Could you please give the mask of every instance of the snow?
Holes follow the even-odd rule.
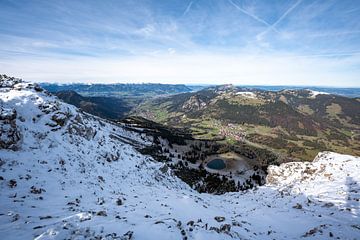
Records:
[[[44,92],[35,91],[31,86],[23,83],[0,85],[0,106],[8,111],[17,110],[16,127],[21,136],[16,150],[8,149],[0,149],[0,239],[93,239],[97,237],[104,239],[186,239],[279,239],[298,239],[303,236],[310,239],[329,239],[330,235],[343,239],[360,239],[359,202],[360,158],[328,152],[322,153],[311,163],[290,163],[269,167],[268,184],[257,189],[221,195],[200,194],[192,189],[168,171],[161,171],[163,164],[139,153],[128,143],[132,141],[144,145],[151,143],[134,132],[129,132],[122,127],[82,112],[70,105],[61,102],[56,98]],[[216,217],[224,217],[223,222],[218,221]],[[54,121],[54,115],[63,117]]]
[[[240,95],[244,97],[251,98],[255,99],[256,98],[256,94],[252,92],[237,92],[236,95]]]
[[[323,92],[312,90],[308,90],[310,94],[311,99],[312,98],[316,98],[316,96],[321,95],[329,95],[329,93]]]

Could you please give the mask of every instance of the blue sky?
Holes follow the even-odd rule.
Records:
[[[123,1],[37,0],[0,0],[0,72],[34,81],[65,82],[141,82],[221,84],[225,83],[267,85],[289,85],[360,86],[360,0],[284,0],[280,1],[232,0],[169,0]]]

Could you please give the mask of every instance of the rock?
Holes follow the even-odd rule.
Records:
[[[15,179],[11,179],[8,184],[10,188],[13,188],[17,186],[17,181]]]
[[[231,228],[231,225],[229,224],[224,224],[220,226],[220,231],[223,232],[230,232]]]
[[[12,218],[11,222],[15,222],[16,221],[20,218],[20,215],[18,214],[16,214],[12,216]]]
[[[57,112],[59,113],[55,113],[51,118],[52,121],[56,122],[56,124],[62,127],[63,126],[64,126],[68,118],[68,116],[65,116],[67,115],[61,112]]]
[[[99,211],[95,214],[98,216],[107,216],[107,215],[106,211],[102,210],[103,211]]]
[[[195,111],[204,109],[207,105],[205,101],[204,101],[198,96],[192,96],[183,104],[182,109],[186,111],[191,111],[195,110]]]
[[[192,226],[194,225],[194,221],[189,221],[187,224],[187,225]]]
[[[315,228],[311,229],[302,236],[303,237],[308,237],[313,235],[318,232],[318,228]]]
[[[17,113],[15,109],[9,109],[1,107],[0,110],[0,134],[1,132],[0,139],[0,149],[7,149],[16,150],[18,146],[17,145],[17,144],[21,138],[20,132],[17,127],[16,121]]]
[[[89,140],[93,138],[96,134],[96,130],[91,127],[86,125],[84,122],[84,116],[82,116],[79,114],[77,114],[68,126],[67,128],[70,134],[78,135],[79,136],[83,137],[87,140]]]
[[[222,222],[225,221],[225,217],[219,216],[217,216],[213,218],[218,222]]]
[[[42,225],[33,227],[34,230],[37,229],[43,228],[45,226],[40,226]]]
[[[47,192],[45,190],[41,188],[37,188],[34,186],[32,186],[30,192],[34,194],[41,194],[43,192]]]
[[[235,220],[233,220],[232,223],[233,226],[236,226],[241,227],[242,225],[242,224]]]
[[[160,170],[163,174],[165,174],[169,171],[169,167],[167,165],[164,165],[158,169]]]
[[[302,205],[298,203],[294,206],[293,207],[293,208],[298,209],[302,209]]]
[[[128,240],[132,239],[133,233],[133,231],[129,231],[123,235],[121,239],[122,240]]]
[[[98,176],[99,181],[104,182],[105,182],[105,180],[102,176]]]
[[[333,203],[329,202],[327,203],[326,203],[322,206],[325,207],[332,207],[335,205]]]
[[[34,86],[34,90],[38,92],[42,92],[43,90],[39,85],[35,84]]]
[[[5,75],[0,75],[0,88],[10,88],[15,87],[13,86],[19,83],[20,83],[24,82],[20,79],[12,77],[10,77],[4,74]]]
[[[116,202],[117,205],[119,206],[123,205],[123,200],[119,198],[118,198]]]
[[[97,199],[97,204],[99,205],[103,205],[105,202],[104,198],[102,197]]]
[[[216,227],[213,227],[213,226],[208,229],[211,231],[217,231],[215,232],[220,233],[220,229]]]

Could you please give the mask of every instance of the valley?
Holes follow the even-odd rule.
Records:
[[[0,240],[301,240],[360,240],[360,0],[284,0],[280,1],[258,0],[162,0],[65,0],[0,0]]]
[[[360,98],[351,98],[303,89],[293,90],[269,91],[254,89],[246,89],[230,85],[211,87],[194,91],[161,95],[156,94],[157,88],[164,88],[168,86],[152,86],[143,93],[143,97],[133,96],[129,93],[118,94],[128,97],[102,97],[94,84],[89,91],[97,97],[84,97],[74,92],[66,91],[54,92],[59,98],[80,108],[85,111],[110,120],[124,126],[128,130],[139,133],[151,139],[152,146],[136,147],[140,152],[166,164],[181,179],[197,191],[221,194],[226,192],[246,190],[265,183],[268,165],[296,161],[311,161],[320,151],[334,151],[346,154],[360,155],[359,133]],[[215,158],[223,163],[221,169],[213,169],[207,166]],[[167,91],[184,91],[183,86],[173,85]],[[78,86],[66,86],[66,89],[79,89]],[[100,89],[107,89],[104,85]],[[136,89],[136,85],[131,86]]]
[[[123,240],[138,239],[295,239],[303,238],[316,239],[355,239],[360,236],[358,223],[360,182],[360,157],[327,152],[319,153],[312,162],[291,162],[275,165],[277,159],[271,151],[245,144],[230,145],[216,140],[195,139],[193,135],[181,129],[175,129],[138,117],[132,117],[116,122],[96,117],[60,100],[37,85],[0,74],[0,188],[0,235],[6,239],[119,239]],[[217,159],[223,161],[225,169],[209,169],[208,163]]]
[[[142,86],[143,92],[135,96],[129,89],[122,93],[121,89],[116,91],[117,97],[107,97],[115,93],[102,93],[104,86],[97,88],[95,84],[89,90],[85,86],[69,85],[60,86],[54,85],[45,85],[49,90],[56,91],[55,94],[63,100],[76,106],[87,112],[115,121],[131,116],[139,116],[157,123],[184,131],[196,139],[210,140],[229,145],[246,144],[254,147],[268,149],[278,155],[280,162],[296,160],[308,161],[314,158],[318,152],[328,150],[349,154],[358,155],[360,151],[359,138],[360,138],[359,119],[360,112],[359,97],[354,98],[303,89],[271,91],[252,88],[246,88],[231,86],[210,87],[203,89],[199,87],[189,88],[173,85],[166,91],[167,86],[151,85],[147,87]],[[78,90],[95,97],[83,97],[75,92],[65,91],[67,89]],[[350,96],[357,95],[353,92],[348,92]],[[159,94],[160,89],[165,95]],[[141,88],[133,85],[134,89]]]
[[[360,151],[359,139],[360,133],[359,125],[360,107],[360,98],[349,98],[335,95],[319,93],[309,90],[285,90],[274,92],[252,89],[244,89],[233,86],[218,86],[191,93],[187,93],[146,101],[134,110],[133,114],[142,116],[165,125],[187,129],[196,139],[211,139],[231,145],[246,144],[256,147],[268,149],[279,155],[284,161],[291,160],[300,160],[307,161],[312,159],[319,151],[330,150],[348,154],[359,155]]]

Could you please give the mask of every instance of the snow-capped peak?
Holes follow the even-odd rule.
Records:
[[[329,95],[329,93],[318,91],[312,90],[308,90],[310,94],[310,98],[315,98],[319,95]]]

